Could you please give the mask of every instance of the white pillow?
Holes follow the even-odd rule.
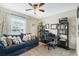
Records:
[[[25,41],[27,41],[29,39],[25,36],[27,35],[24,35],[22,40]]]
[[[16,39],[15,35],[14,37],[13,35],[12,40],[15,41]]]
[[[2,42],[5,47],[7,46],[6,37],[4,35],[1,39]]]
[[[18,42],[17,37],[13,36],[13,38],[12,38],[14,43],[17,44],[19,44],[19,40]]]
[[[7,46],[7,44],[6,40],[3,40],[2,42],[5,47]]]
[[[20,42],[21,44],[22,42],[22,41],[20,37],[19,36],[15,38]]]
[[[35,34],[33,32],[31,35],[32,39],[35,39]]]
[[[7,38],[4,36],[2,36],[1,40],[5,40]]]
[[[12,36],[11,36],[6,37],[12,39]]]

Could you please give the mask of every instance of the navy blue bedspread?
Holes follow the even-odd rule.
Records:
[[[13,44],[12,46],[6,47],[4,47],[1,43],[0,46],[0,56],[15,56],[20,54],[33,48],[37,46],[38,46],[39,42],[39,39],[36,37],[35,39],[26,41],[27,42],[23,42],[17,45]]]

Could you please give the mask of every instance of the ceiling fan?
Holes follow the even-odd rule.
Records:
[[[33,10],[34,12],[35,15],[37,11],[45,12],[45,10],[41,9],[40,8],[46,3],[37,3],[33,4],[31,3],[27,3],[33,8],[31,9],[26,9],[26,11],[28,11]]]

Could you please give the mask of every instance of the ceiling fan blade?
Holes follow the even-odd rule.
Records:
[[[45,10],[39,9],[39,11],[44,12],[45,12]]]
[[[26,9],[26,11],[29,11],[33,9],[31,9]]]
[[[40,7],[44,5],[46,3],[40,3],[39,6]]]
[[[27,3],[31,6],[33,5],[31,3]]]

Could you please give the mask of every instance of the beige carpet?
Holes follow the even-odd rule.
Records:
[[[40,43],[39,46],[36,47],[24,53],[19,55],[20,56],[76,56],[76,50],[67,50],[62,48],[56,47],[55,49],[51,48],[49,51],[48,49],[44,44]]]

